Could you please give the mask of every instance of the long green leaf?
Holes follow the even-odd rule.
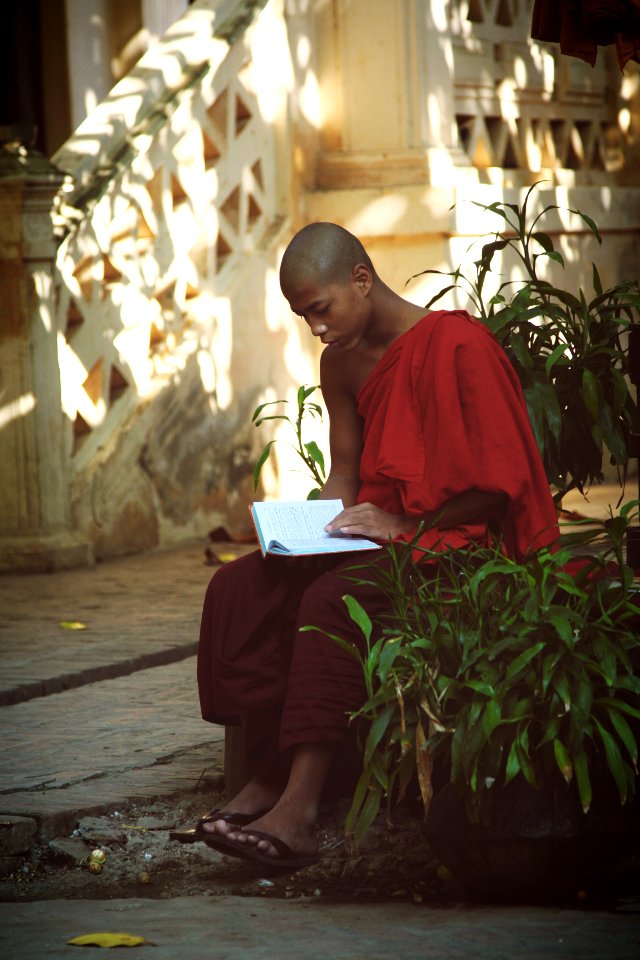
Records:
[[[489,737],[500,723],[502,718],[501,706],[497,700],[490,700],[486,705],[482,715],[482,723],[485,734]]]
[[[585,404],[592,418],[596,421],[599,419],[599,414],[601,398],[597,382],[593,374],[589,369],[584,369],[582,377],[581,394]]]
[[[640,709],[632,706],[632,705],[618,699],[611,699],[603,698],[598,700],[598,703],[607,707],[624,713],[636,719],[640,719]],[[619,682],[619,686],[624,688],[626,685],[623,680]],[[640,680],[640,678],[623,678],[625,679]],[[633,692],[640,692],[636,688]]]
[[[579,209],[570,209],[569,212],[573,213],[581,217],[581,218],[589,227],[600,244],[602,243],[602,238],[598,228],[594,220]]]
[[[254,411],[252,417],[252,422],[256,422],[260,416],[261,412],[267,407],[277,404],[286,402],[287,401],[278,400],[276,401],[272,401],[261,403]]]
[[[369,765],[373,753],[377,747],[385,733],[394,714],[394,707],[392,703],[382,711],[375,719],[371,725],[366,741],[363,762],[365,766]]]
[[[506,673],[506,679],[508,680],[514,677],[536,657],[545,646],[544,642],[539,642],[530,647],[517,657],[509,666]]]
[[[592,788],[589,774],[587,756],[583,747],[575,754],[573,765],[582,808],[585,814],[589,811],[592,800]]]
[[[596,728],[604,746],[608,767],[615,780],[619,792],[620,800],[623,805],[626,802],[628,794],[628,779],[626,773],[625,764],[616,741],[598,720],[595,721]]]
[[[299,632],[314,632],[318,631],[333,641],[345,652],[352,656],[362,664],[362,657],[357,647],[352,642],[348,641],[341,637],[323,630],[315,626],[309,625],[299,627]]]
[[[504,783],[507,784],[521,771],[516,741],[514,740],[511,745],[507,759]]]
[[[614,710],[609,710],[609,717],[612,724],[630,756],[635,769],[637,772],[638,749],[636,740],[630,726],[622,714]]]
[[[309,441],[303,445],[312,461],[317,464],[323,477],[325,474],[325,463],[323,454],[315,441]]]
[[[573,766],[568,751],[562,742],[556,738],[553,743],[555,759],[559,770],[566,782],[570,783],[573,777]]]
[[[363,805],[368,794],[369,787],[371,780],[371,770],[364,769],[359,778],[354,794],[350,809],[345,820],[345,833],[349,835],[353,833],[354,827]]]
[[[347,608],[349,615],[352,620],[361,630],[368,644],[370,643],[372,628],[372,623],[367,613],[358,601],[352,596],[347,594],[342,598]]]
[[[268,458],[271,448],[276,441],[272,440],[267,443],[262,452],[253,470],[253,487],[255,493],[259,484],[260,474],[263,466]]]
[[[559,343],[545,361],[545,374],[550,378],[553,368],[560,359],[566,357],[568,352],[568,346],[564,343]]]
[[[378,784],[371,786],[368,794],[363,806],[355,831],[355,839],[357,845],[360,841],[375,819],[379,811],[382,797],[382,791]]]

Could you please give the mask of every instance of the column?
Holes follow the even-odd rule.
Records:
[[[459,145],[454,94],[455,79],[453,41],[450,25],[447,20],[449,5],[439,0],[413,0],[415,5],[416,69],[416,99],[418,106],[418,135],[426,156],[429,173],[429,183],[434,186],[451,186],[453,167],[459,176],[466,174],[475,180],[477,176],[466,153]]]
[[[17,145],[0,147],[0,571],[45,571],[92,563],[92,548],[70,529],[69,490],[69,456],[65,446],[64,416],[61,407],[60,380],[53,304],[55,243],[52,220],[52,202],[62,182],[62,176],[43,156]]]

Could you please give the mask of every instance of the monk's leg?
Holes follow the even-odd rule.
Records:
[[[222,810],[245,814],[258,813],[273,806],[285,787],[292,760],[283,757],[278,748],[278,738],[282,705],[285,695],[297,614],[303,592],[328,566],[335,566],[336,560],[293,564],[278,558],[263,559],[257,551],[220,568],[210,582],[203,608],[198,655],[198,681],[202,714],[205,719],[223,724],[245,718],[249,765],[253,773],[251,780]]]
[[[278,852],[273,845],[251,833],[252,828],[272,835],[285,842],[298,855],[310,855],[317,849],[316,827],[320,802],[334,751],[344,740],[347,734],[350,713],[360,707],[365,695],[362,668],[357,660],[327,636],[324,631],[341,637],[362,650],[365,641],[348,614],[343,598],[346,592],[357,598],[372,618],[382,613],[388,606],[385,595],[375,587],[347,582],[341,572],[351,564],[342,564],[340,568],[318,578],[305,592],[300,605],[298,626],[314,625],[320,629],[296,634],[288,685],[280,732],[280,747],[283,754],[292,757],[289,777],[283,793],[270,811],[240,831],[222,822],[215,824],[216,831],[227,835],[240,844],[254,844],[262,852],[276,859]]]
[[[268,813],[254,821],[241,831],[224,821],[207,824],[205,829],[213,834],[226,835],[241,845],[254,845],[264,853],[275,858],[279,857],[279,852],[271,843],[252,834],[252,828],[276,837],[285,842],[297,856],[312,856],[317,850],[316,828],[318,820],[320,800],[335,748],[335,744],[304,744],[295,748],[292,754],[289,777],[285,787],[277,801]]]

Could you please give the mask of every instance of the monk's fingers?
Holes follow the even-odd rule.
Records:
[[[354,524],[371,522],[367,520],[368,512],[378,509],[369,504],[359,504],[345,508],[324,528],[329,532],[337,532]]]
[[[334,533],[339,531],[344,524],[347,523],[347,516],[351,508],[342,511],[331,520],[324,528],[326,532]]]
[[[378,526],[366,525],[353,525],[343,528],[343,534],[351,536],[364,537],[368,539],[381,542],[388,539],[389,533]]]
[[[387,525],[388,518],[386,513],[378,508],[370,504],[362,504],[344,511],[345,517],[342,523],[343,528],[348,527],[352,533],[354,527],[370,530],[372,532]]]

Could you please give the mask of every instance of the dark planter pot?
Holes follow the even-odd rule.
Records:
[[[565,787],[535,790],[522,780],[516,780],[507,786],[491,790],[485,823],[470,823],[467,817],[464,800],[459,791],[448,783],[433,798],[426,824],[428,840],[435,854],[471,896],[487,900],[542,901],[574,898],[578,892],[599,889],[637,841],[637,808],[621,807],[614,790],[600,790],[592,808],[586,816],[582,811],[575,790]]]

